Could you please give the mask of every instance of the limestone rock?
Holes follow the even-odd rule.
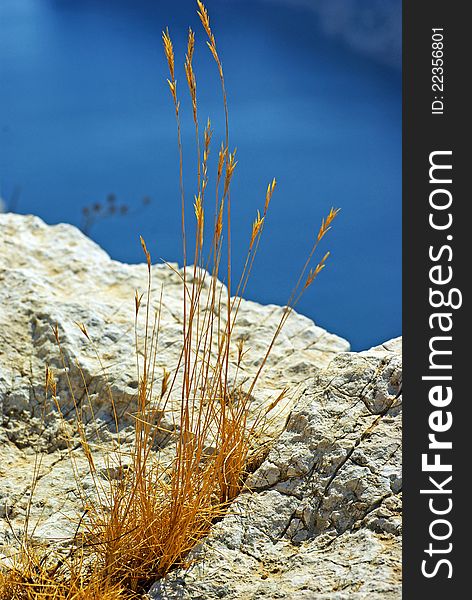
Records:
[[[396,600],[400,598],[401,490],[401,340],[393,340],[363,353],[349,353],[348,342],[316,326],[309,318],[292,313],[253,394],[254,415],[289,386],[291,395],[271,420],[272,445],[266,458],[247,481],[247,487],[208,536],[191,552],[189,569],[176,571],[154,585],[149,594],[152,599],[234,599]],[[84,512],[73,470],[88,490],[88,463],[79,451],[74,451],[74,469],[69,456],[68,442],[75,439],[72,423],[62,419],[44,393],[45,365],[50,364],[58,375],[58,392],[63,407],[72,406],[63,364],[77,398],[83,399],[85,381],[100,426],[90,444],[116,444],[109,395],[111,391],[122,416],[122,440],[132,431],[129,414],[135,400],[137,380],[134,344],[134,290],[146,290],[147,272],[146,265],[128,265],[111,260],[108,255],[71,225],[48,226],[36,217],[0,214],[0,556],[8,554],[30,513],[30,533],[38,540],[67,544]],[[152,309],[160,310],[161,331],[156,373],[176,367],[180,350],[182,323],[182,282],[177,266],[152,266]],[[235,368],[236,347],[230,358],[230,370],[243,385],[256,373],[283,309],[242,300],[234,340],[243,339],[248,352],[240,370]],[[171,405],[158,450],[164,454],[178,424]],[[30,504],[35,463],[40,475]],[[92,345],[85,337],[76,323],[85,323]],[[52,329],[58,327],[62,358]],[[143,319],[137,327],[142,340]]]
[[[344,353],[337,355],[326,369],[312,374],[300,399],[290,414],[285,430],[275,443],[266,460],[247,482],[248,490],[240,495],[225,518],[214,527],[209,537],[192,552],[190,569],[175,572],[153,586],[150,595],[153,600],[192,598],[242,600],[270,599],[361,600],[392,600],[401,598],[401,340],[395,340],[360,354]]]
[[[72,413],[73,409],[63,363],[63,358],[73,391],[85,412],[89,409],[83,395],[85,382],[100,428],[97,442],[114,444],[110,391],[121,415],[122,437],[126,438],[132,423],[130,418],[138,384],[134,340],[135,290],[146,291],[147,269],[145,264],[129,265],[114,261],[99,247],[71,225],[48,226],[37,217],[0,213],[0,551],[11,542],[24,524],[36,454],[40,450],[40,475],[31,509],[32,527],[39,522],[33,533],[40,538],[64,538],[79,520],[82,512],[67,448],[72,431],[67,421],[60,419],[51,401],[46,401],[44,389],[45,368],[48,363],[57,373],[60,402]],[[292,313],[277,343],[254,393],[254,415],[288,386],[292,392],[272,423],[272,435],[282,430],[288,412],[300,396],[304,380],[317,369],[326,366],[336,354],[350,347],[345,340],[318,327],[307,317]],[[163,367],[172,371],[177,364],[181,347],[183,287],[177,265],[154,265],[152,269],[152,308],[160,311],[160,336],[156,370],[158,386]],[[243,339],[250,351],[237,372],[240,382],[250,380],[257,370],[283,310],[277,306],[263,306],[243,299],[233,340]],[[171,405],[162,438],[158,442],[164,450],[177,425]],[[77,451],[76,469],[87,485],[87,463]],[[84,323],[92,343],[85,338],[76,323]],[[233,347],[230,368],[234,373],[237,349]],[[62,359],[53,330],[56,325],[60,338]],[[141,341],[144,327],[142,317],[137,326]],[[164,301],[160,307],[161,289]]]

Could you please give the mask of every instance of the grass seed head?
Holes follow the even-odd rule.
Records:
[[[335,209],[332,207],[326,218],[323,219],[320,228],[318,232],[317,239],[318,243],[322,239],[331,228],[331,224],[337,215],[340,211],[340,209]]]
[[[195,198],[194,209],[197,222],[197,237],[198,237],[197,241],[200,249],[201,249],[203,245],[204,225],[204,212],[201,193],[199,193]]]
[[[304,287],[304,289],[308,288],[313,282],[320,272],[325,268],[325,264],[331,252],[327,252],[321,260],[316,266],[315,268],[310,269]]]
[[[90,341],[90,338],[88,332],[84,323],[80,322],[76,322],[76,324],[79,329],[84,336]]]
[[[140,241],[143,251],[145,255],[148,269],[148,271],[150,271],[151,265],[151,257],[146,245],[145,241],[141,235],[140,237]]]
[[[265,217],[261,217],[259,210],[257,212],[257,216],[252,226],[252,231],[250,243],[250,248],[252,248],[256,239],[261,232]]]
[[[142,300],[144,294],[139,294],[137,289],[136,291],[135,289],[135,316],[137,317],[139,312]]]
[[[264,211],[264,215],[267,213],[271,199],[275,189],[276,185],[276,179],[274,178],[271,183],[269,183],[267,188],[265,200]]]
[[[197,103],[196,80],[192,62],[193,58],[195,39],[193,31],[189,29],[188,37],[187,52],[184,65],[187,82],[191,98],[194,122],[197,123]]]
[[[170,36],[168,28],[162,34],[162,38],[164,49],[165,54],[168,64],[169,71],[171,80],[173,83],[175,80],[175,62],[173,46]]]
[[[228,158],[226,162],[225,178],[224,185],[224,190],[223,195],[226,196],[228,192],[235,169],[237,165],[237,162],[235,158],[236,154],[236,148],[233,152],[228,154]]]
[[[221,179],[224,164],[226,160],[226,158],[228,154],[228,150],[224,145],[222,141],[218,156],[217,177],[217,182],[219,183]]]
[[[207,10],[203,3],[199,0],[197,0],[198,9],[197,13],[208,36],[209,37],[213,37],[211,31],[209,15]]]

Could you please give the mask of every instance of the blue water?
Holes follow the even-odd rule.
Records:
[[[358,52],[342,40],[325,35],[316,14],[290,3],[207,1],[226,73],[230,110],[231,145],[239,149],[233,196],[234,250],[245,243],[257,208],[262,207],[266,183],[276,175],[278,183],[260,252],[246,296],[264,303],[285,303],[321,219],[333,204],[343,209],[322,250],[332,250],[331,262],[297,308],[322,326],[349,339],[354,349],[365,348],[401,333],[401,76],[394,67]],[[167,74],[160,43],[160,31],[169,24],[177,55],[183,57],[187,25],[198,32],[196,62],[202,123],[210,114],[214,127],[214,156],[224,133],[218,79],[204,45],[193,1],[101,0],[2,0],[0,31],[0,180],[2,197],[19,213],[35,213],[51,224],[64,221],[83,226],[82,208],[97,202],[105,204],[107,193],[116,193],[116,205],[127,204],[129,213],[96,221],[89,229],[89,235],[118,260],[132,262],[143,260],[138,235],[145,237],[154,258],[181,261],[177,155],[172,107],[165,81]],[[195,165],[191,122],[185,118],[183,140],[188,170]],[[186,178],[189,202],[193,194],[193,180]],[[184,74],[178,71],[179,88],[184,92]],[[187,99],[182,101],[182,112],[190,117]],[[149,205],[141,203],[144,196],[152,198]]]

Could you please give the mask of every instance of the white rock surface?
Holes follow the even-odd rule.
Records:
[[[395,600],[401,598],[401,340],[393,340],[366,352],[350,354],[348,342],[314,325],[309,318],[292,314],[254,393],[255,412],[289,386],[291,395],[272,421],[272,433],[276,438],[266,459],[247,482],[248,489],[238,498],[227,515],[192,553],[192,566],[156,583],[149,595],[155,600],[166,598],[235,599]],[[78,398],[83,397],[84,387],[78,364],[84,375],[102,427],[99,438],[113,445],[108,385],[124,417],[123,436],[131,422],[126,416],[134,401],[137,383],[134,347],[134,290],[146,290],[146,266],[119,264],[71,225],[48,226],[34,216],[0,215],[0,554],[8,554],[23,526],[31,493],[32,471],[38,456],[40,477],[32,498],[30,531],[39,540],[68,541],[83,511],[66,445],[74,429],[59,419],[53,406],[44,400],[44,375],[46,363],[57,370],[60,401],[67,405],[70,400],[52,327],[57,324],[73,388]],[[162,286],[161,332],[157,371],[176,367],[180,346],[182,322],[182,287],[179,275],[166,266],[153,266],[153,307],[157,309]],[[283,309],[243,301],[235,334],[250,350],[239,374],[242,382],[254,375]],[[75,453],[77,471],[87,487],[87,463],[79,451]],[[160,440],[163,453],[175,426],[173,414],[168,419],[169,433]],[[87,342],[75,323],[84,322],[98,353]],[[234,370],[236,352],[231,357]]]
[[[42,448],[41,478],[36,489],[31,521],[40,520],[34,535],[59,538],[75,527],[71,513],[81,514],[67,450],[68,426],[58,418],[51,401],[44,402],[44,378],[46,363],[56,369],[60,402],[73,408],[52,328],[57,324],[73,390],[79,400],[84,398],[84,375],[95,409],[95,414],[103,424],[100,437],[111,442],[113,438],[107,426],[112,422],[108,389],[109,385],[125,426],[132,421],[127,417],[135,399],[137,381],[134,342],[135,290],[145,291],[147,283],[146,265],[129,265],[114,261],[99,247],[71,225],[48,226],[37,217],[2,213],[0,221],[0,516],[9,515],[9,522],[0,519],[0,545],[11,540],[12,532],[20,529],[24,520],[35,456],[34,448]],[[274,432],[281,431],[287,412],[300,395],[300,387],[308,374],[328,364],[334,355],[349,348],[347,341],[318,327],[304,315],[292,314],[268,362],[254,395],[254,412],[277,397],[284,387],[290,387],[290,397],[272,424]],[[159,349],[156,372],[161,376],[162,367],[172,371],[178,362],[183,318],[181,277],[167,265],[157,265],[152,267],[153,285],[153,308],[158,309],[161,288],[163,292]],[[237,375],[243,382],[256,372],[282,311],[281,307],[261,305],[243,300],[233,340],[243,338],[249,351]],[[85,478],[88,466],[77,452],[77,468]],[[77,322],[85,324],[94,346],[88,342],[77,326]],[[174,426],[174,415],[170,414],[166,421],[171,434]],[[234,372],[237,352],[234,346],[230,366]]]
[[[194,562],[188,570],[175,572],[153,586],[149,596],[154,600],[227,598],[233,600],[280,599],[321,600],[395,600],[401,597],[401,342],[394,340],[370,351],[337,355],[325,370],[315,373],[307,382],[302,397],[291,412],[285,430],[275,443],[268,457],[247,483],[249,489],[238,497],[227,516],[214,527],[209,537],[192,552]]]

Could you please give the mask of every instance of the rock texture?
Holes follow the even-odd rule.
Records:
[[[36,447],[42,449],[41,475],[36,491],[31,520],[40,522],[34,535],[56,538],[67,537],[74,529],[80,510],[67,448],[71,430],[58,416],[51,401],[45,401],[44,383],[46,363],[54,368],[58,377],[58,390],[61,401],[73,413],[68,386],[53,329],[57,324],[63,354],[74,393],[86,412],[88,403],[84,399],[84,380],[94,405],[95,414],[101,426],[99,442],[113,442],[109,389],[121,414],[122,436],[126,436],[137,388],[136,354],[134,348],[135,290],[146,291],[148,270],[145,265],[128,265],[114,261],[99,247],[70,225],[48,226],[37,217],[6,214],[0,216],[0,505],[0,515],[10,519],[0,521],[0,541],[10,539],[23,523],[28,499]],[[288,385],[292,394],[273,423],[273,434],[282,429],[287,411],[300,395],[301,385],[308,373],[327,365],[333,356],[349,347],[346,341],[316,326],[310,319],[293,313],[280,337],[258,386],[254,401],[254,414],[259,413],[261,406],[272,401]],[[182,285],[177,266],[155,265],[152,269],[152,309],[160,311],[160,336],[156,372],[160,378],[163,367],[173,372],[179,359],[183,318]],[[236,341],[243,339],[248,352],[238,372],[239,381],[249,380],[256,371],[281,314],[282,308],[243,301],[235,331],[230,368],[234,373],[237,359]],[[177,424],[171,405],[163,426],[167,425],[170,437]],[[79,471],[86,479],[87,463],[78,452],[76,458]],[[85,338],[76,323],[84,323],[93,343]],[[138,324],[141,340],[144,326],[142,319]],[[166,447],[165,431],[160,446]],[[50,494],[51,484],[57,492]],[[161,290],[164,302],[160,307]]]
[[[393,600],[401,597],[401,345],[398,339],[382,346],[360,354],[344,353],[337,355],[326,369],[313,374],[288,420],[284,431],[274,445],[267,459],[247,482],[248,490],[239,496],[226,517],[216,525],[210,535],[192,554],[193,563],[188,570],[175,572],[153,587],[150,595],[153,600],[186,598],[271,599],[341,600],[346,599]]]
[[[151,598],[212,598],[388,599],[400,598],[401,470],[401,343],[397,340],[363,353],[349,353],[348,342],[316,326],[310,319],[294,313],[289,319],[254,394],[254,411],[273,400],[287,385],[292,393],[271,423],[274,440],[267,458],[247,482],[247,490],[237,499],[228,515],[215,525],[210,536],[193,551],[189,569],[172,573],[166,580],[156,583],[150,593]],[[43,395],[45,365],[64,371],[52,328],[57,325],[69,377],[77,397],[83,396],[85,378],[100,426],[98,442],[114,444],[108,393],[110,389],[123,415],[122,437],[130,429],[127,415],[135,397],[137,384],[134,344],[134,290],[146,290],[146,265],[127,265],[111,260],[105,252],[70,225],[46,226],[39,218],[0,214],[0,554],[7,554],[24,524],[30,497],[33,467],[39,455],[39,478],[31,506],[30,532],[40,540],[58,540],[66,543],[76,528],[82,510],[67,446],[73,432]],[[153,308],[160,309],[161,333],[156,372],[173,369],[178,361],[182,324],[182,285],[176,266],[153,266]],[[283,309],[243,301],[234,340],[243,339],[250,350],[238,374],[243,385],[256,371]],[[77,451],[74,465],[87,487],[87,463]],[[172,413],[167,420],[168,431],[160,442],[162,453],[177,424]],[[60,400],[67,404],[69,394],[64,375],[57,378]],[[87,342],[76,322],[85,325],[94,344]],[[230,358],[234,369],[238,349]],[[159,307],[161,289],[164,301]]]

